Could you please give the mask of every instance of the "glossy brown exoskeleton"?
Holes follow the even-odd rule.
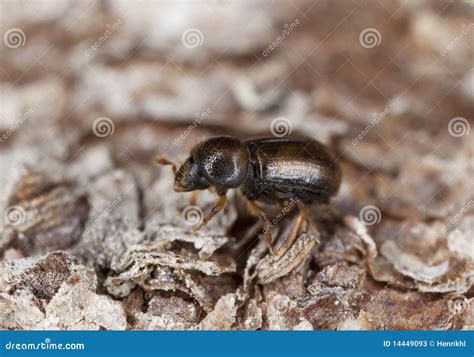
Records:
[[[238,188],[249,201],[251,209],[258,211],[265,223],[267,228],[270,224],[265,214],[256,202],[271,204],[283,203],[288,200],[295,200],[300,203],[327,203],[330,197],[337,193],[341,180],[341,170],[330,154],[325,146],[314,140],[304,137],[270,138],[242,141],[234,137],[222,136],[208,139],[195,146],[184,164],[177,169],[175,165],[163,158],[157,160],[158,164],[172,164],[175,175],[174,189],[179,192],[201,190],[212,188],[218,193],[219,199],[208,216],[204,218],[198,229],[207,222],[225,206],[227,189]],[[267,242],[271,244],[271,235],[266,235]],[[264,231],[269,232],[269,228]]]

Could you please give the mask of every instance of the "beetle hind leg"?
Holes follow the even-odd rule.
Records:
[[[261,207],[258,206],[255,202],[248,200],[248,205],[250,212],[257,216],[261,217],[260,218],[264,223],[263,233],[263,237],[265,242],[268,246],[272,254],[274,254],[274,251],[272,246],[273,244],[273,238],[271,234],[271,227],[272,229],[271,223],[267,216]]]
[[[299,210],[307,222],[308,224],[313,230],[318,231],[317,225],[313,218],[311,213],[309,209],[303,203],[299,202],[298,205]]]
[[[290,232],[288,236],[278,248],[276,249],[275,254],[277,258],[281,257],[290,249],[293,244],[297,239],[301,228],[306,221],[305,228],[310,226],[317,231],[317,228],[314,223],[310,213],[304,204],[298,201],[298,211],[295,222],[294,222]]]
[[[298,237],[298,233],[303,222],[304,216],[301,211],[298,213],[295,221],[288,236],[279,247],[275,250],[274,255],[277,257],[281,257],[286,253],[296,240]]]

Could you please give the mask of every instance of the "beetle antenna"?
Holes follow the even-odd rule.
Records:
[[[173,174],[177,175],[176,174],[177,170],[177,165],[171,161],[163,157],[158,157],[155,159],[155,163],[158,165],[171,165],[172,167]]]

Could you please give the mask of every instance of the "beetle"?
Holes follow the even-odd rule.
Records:
[[[271,248],[272,240],[270,232],[271,225],[265,213],[258,203],[271,204],[282,204],[290,200],[298,202],[301,212],[307,203],[328,203],[330,198],[338,192],[342,174],[339,166],[325,146],[316,140],[306,137],[267,138],[244,140],[229,136],[220,136],[207,139],[193,147],[188,158],[179,168],[172,162],[162,157],[155,160],[158,165],[171,165],[175,175],[174,188],[175,192],[187,192],[212,188],[218,194],[219,198],[208,215],[203,219],[197,230],[210,221],[226,204],[226,194],[229,189],[239,189],[247,199],[251,210],[259,214],[265,224],[265,240]],[[296,231],[284,244],[286,248],[290,247],[296,236]]]

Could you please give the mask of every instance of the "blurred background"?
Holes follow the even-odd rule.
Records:
[[[92,150],[99,155],[93,160],[97,166],[108,157],[116,165],[150,165],[152,157],[159,152],[181,160],[190,147],[212,128],[223,133],[247,136],[257,133],[271,134],[272,123],[282,136],[292,131],[304,133],[334,146],[340,160],[352,161],[351,169],[368,174],[379,173],[377,185],[366,179],[358,184],[362,194],[383,202],[390,210],[399,211],[404,204],[413,203],[418,213],[437,216],[444,215],[471,190],[466,188],[472,175],[465,166],[467,154],[472,154],[472,139],[468,129],[472,119],[473,79],[473,3],[468,1],[288,1],[178,1],[142,1],[2,1],[1,94],[0,131],[4,134],[0,147],[3,165],[53,170],[75,162]],[[344,187],[349,191],[362,176],[348,171]],[[105,136],[93,135],[94,124]],[[449,135],[450,122],[452,127],[460,136]],[[190,125],[194,126],[181,138],[182,131]]]
[[[302,1],[91,1],[53,0],[17,1],[1,0],[0,111],[0,207],[3,212],[2,249],[3,259],[16,259],[74,247],[81,237],[97,230],[103,210],[114,211],[119,233],[133,227],[143,231],[161,224],[179,224],[179,211],[185,205],[172,190],[172,173],[153,164],[156,154],[181,163],[192,146],[208,136],[225,134],[246,138],[265,135],[279,137],[302,133],[329,145],[343,171],[343,186],[331,205],[339,215],[353,215],[367,224],[379,249],[388,238],[398,244],[385,246],[383,257],[410,279],[432,282],[456,266],[455,279],[436,292],[468,292],[471,285],[473,252],[474,144],[474,74],[473,69],[474,1]],[[86,260],[96,260],[83,252],[96,250],[83,244],[75,254]],[[115,258],[106,253],[99,265],[108,267]],[[417,257],[415,268],[406,265],[405,254]],[[204,208],[215,198],[204,196]],[[235,220],[230,212],[222,219]],[[452,265],[460,259],[468,265]]]

